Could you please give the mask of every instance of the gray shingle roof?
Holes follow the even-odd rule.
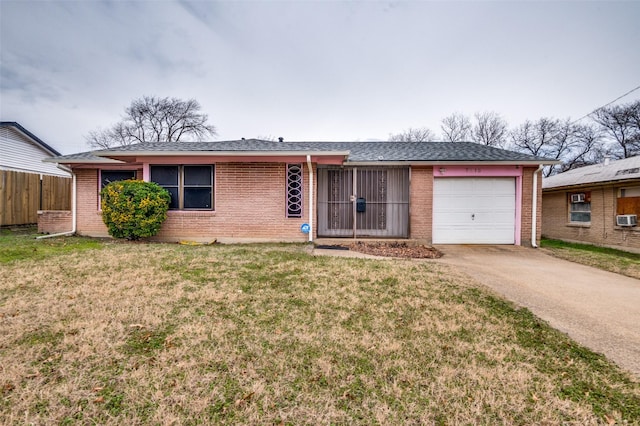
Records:
[[[89,152],[85,152],[54,157],[42,160],[45,162],[63,163],[122,163],[121,161],[110,159],[111,158],[100,157],[94,154],[94,150]]]
[[[86,159],[103,157],[134,155],[161,155],[187,153],[191,155],[199,153],[208,154],[224,153],[226,155],[233,153],[290,153],[305,154],[309,153],[340,154],[348,154],[347,163],[372,162],[488,162],[509,162],[552,163],[553,160],[468,142],[289,142],[280,142],[249,139],[236,141],[203,142],[151,143],[144,143],[104,150],[58,157],[54,160],[63,163],[67,160],[74,162]]]
[[[571,170],[543,179],[543,189],[547,189],[571,186],[636,179],[640,181],[640,156],[614,161],[607,164],[598,164],[579,168]]]

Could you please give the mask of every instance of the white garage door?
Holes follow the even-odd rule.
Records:
[[[435,178],[434,183],[433,216],[433,243],[446,244],[515,244],[515,178]]]

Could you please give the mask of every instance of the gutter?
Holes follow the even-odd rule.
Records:
[[[314,216],[313,207],[313,172],[311,159],[311,155],[306,155],[309,177],[309,208],[308,206],[309,214],[309,224],[310,228],[308,241],[313,243],[313,214]]]
[[[55,163],[63,165],[70,164],[126,164],[126,162],[118,160],[107,158],[100,157],[93,159],[69,159],[54,157],[42,159],[42,162],[49,163]]]
[[[584,188],[597,187],[611,185],[623,185],[631,183],[637,184],[639,176],[634,177],[621,179],[613,179],[597,181],[576,183],[574,184],[567,184],[548,187],[543,187],[543,191],[556,191],[579,190]]]
[[[364,161],[347,161],[343,164],[346,166],[427,166],[440,165],[475,166],[524,166],[539,165],[541,160],[530,160],[526,161],[516,160],[492,161],[476,160],[469,161],[455,160],[410,160],[398,161],[394,160]],[[550,161],[542,163],[546,165],[560,164],[560,161]]]
[[[342,151],[320,151],[298,150],[266,151],[229,151],[199,150],[195,151],[191,150],[185,151],[105,151],[93,152],[92,155],[100,158],[105,157],[109,158],[116,157],[139,157],[194,156],[236,156],[241,157],[248,156],[259,157],[282,156],[300,156],[304,155],[319,156],[342,156],[346,157],[350,155],[350,151],[340,150]]]
[[[72,204],[71,209],[72,207],[72,230],[70,231],[59,233],[39,236],[35,239],[42,239],[51,238],[55,237],[62,236],[72,235],[76,233],[76,226],[77,212],[76,203],[77,189],[76,174],[71,171],[72,175]]]
[[[543,164],[540,164],[537,170],[533,172],[532,207],[532,223],[531,246],[534,248],[538,248],[537,241],[537,202],[538,174],[543,170],[544,166]]]

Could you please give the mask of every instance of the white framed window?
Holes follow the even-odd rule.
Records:
[[[168,191],[171,195],[170,210],[213,210],[214,200],[214,165],[150,165],[151,181],[157,183]]]
[[[303,168],[302,164],[287,164],[286,200],[286,217],[291,218],[301,218],[303,210]]]
[[[569,218],[570,222],[575,223],[591,223],[591,206],[590,193],[583,193],[575,193],[569,194]]]

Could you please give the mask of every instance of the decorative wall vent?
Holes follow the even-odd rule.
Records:
[[[287,209],[287,217],[294,218],[302,218],[303,195],[302,166],[301,164],[287,164],[287,191],[286,195]]]

